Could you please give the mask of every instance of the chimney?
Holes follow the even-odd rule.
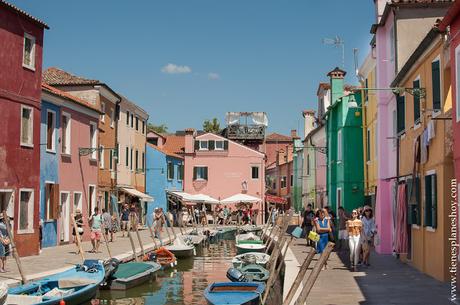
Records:
[[[187,154],[194,153],[194,146],[195,130],[192,128],[189,128],[185,129],[185,153]]]
[[[298,139],[300,137],[297,135],[297,131],[296,129],[292,129],[290,135],[291,133],[291,137],[294,141],[294,139]]]
[[[344,84],[344,78],[346,74],[347,73],[337,67],[333,70],[331,71],[326,75],[330,78],[331,90],[331,100],[330,102],[332,106],[339,98],[343,96]]]
[[[304,124],[304,137],[307,137],[310,132],[315,128],[315,111],[313,110],[305,110],[304,112],[303,110]]]

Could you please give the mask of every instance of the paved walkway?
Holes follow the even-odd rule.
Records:
[[[39,256],[32,256],[21,258],[22,267],[27,279],[30,280],[35,279],[68,269],[74,265],[81,263],[81,256],[76,253],[77,248],[75,244],[71,244],[56,247],[44,248]],[[112,256],[122,260],[129,260],[133,258],[133,254],[131,244],[129,238],[125,237],[121,237],[121,233],[116,233],[115,242],[109,244],[110,249]],[[0,273],[0,281],[5,281],[10,285],[18,284],[21,278],[17,267],[13,257],[9,257],[7,263],[7,273]],[[88,252],[92,247],[90,242],[82,242],[85,258],[94,259],[106,259],[109,257],[105,243],[100,245],[101,253],[94,254]],[[144,250],[152,250],[154,246],[149,229],[139,231],[142,242],[144,246]],[[136,253],[139,255],[141,251],[135,231],[131,233],[136,247]],[[164,242],[168,242],[168,237],[165,231],[162,232],[162,238]],[[176,233],[179,234],[179,228],[174,228]]]
[[[321,272],[308,298],[307,305],[351,305],[355,304],[398,305],[435,305],[454,304],[449,301],[450,293],[450,285],[436,280],[397,260],[390,255],[380,255],[372,253],[370,267],[362,267],[359,272],[350,272],[348,268],[348,260],[346,253],[342,259],[334,251],[330,257],[327,270]],[[307,248],[305,240],[296,240],[291,247],[298,262],[298,269],[304,260],[310,248]],[[317,256],[310,266],[310,271],[317,260]]]

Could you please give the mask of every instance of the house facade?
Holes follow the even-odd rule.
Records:
[[[291,192],[290,196],[292,199],[292,206],[295,212],[299,212],[303,210],[302,197],[302,185],[304,160],[303,158],[304,154],[304,150],[303,146],[302,141],[299,136],[294,139],[293,152],[293,173],[292,171],[293,176]]]
[[[292,148],[293,144],[293,139],[292,137],[276,133],[272,133],[267,135],[262,145],[261,153],[262,152],[266,154],[266,163],[267,167],[276,162],[278,153],[281,149],[285,150],[287,145]]]
[[[397,97],[398,111],[398,126],[400,130],[399,160],[398,164],[399,186],[407,188],[406,197],[398,201],[398,207],[404,203],[408,206],[407,224],[409,228],[406,244],[407,255],[401,254],[400,257],[422,271],[439,280],[444,281],[450,279],[449,272],[451,248],[446,241],[450,238],[451,184],[454,174],[452,145],[451,121],[442,118],[450,118],[452,110],[451,93],[451,74],[448,54],[444,52],[444,41],[443,37],[437,28],[433,28],[425,37],[398,74],[392,83],[392,87],[413,88],[420,88],[424,91],[417,91],[400,93]],[[438,253],[434,257],[431,253]]]
[[[303,141],[303,168],[302,172],[301,181],[304,187],[302,189],[302,204],[304,208],[309,204],[312,204],[312,206],[316,206],[315,201],[316,203],[316,157],[315,146],[312,138],[317,131],[315,124],[315,111],[309,110],[303,112],[304,122],[304,131],[305,137]]]
[[[354,91],[349,91],[344,88],[344,79],[346,72],[336,68],[328,73],[331,85],[331,103],[325,115],[326,121],[327,163],[327,183],[328,199],[331,207],[337,216],[338,213],[338,207],[342,206],[348,212],[357,207],[362,206],[364,200],[363,179],[363,155],[361,105],[362,105],[360,92]]]
[[[293,147],[289,144],[277,151],[277,160],[266,168],[266,172],[267,194],[278,197],[278,202],[283,202],[277,207],[286,210],[287,210],[293,207],[291,193],[291,189],[293,189],[294,183],[294,175],[293,170],[294,166],[293,161]]]
[[[237,194],[245,194],[261,199],[258,203],[253,205],[253,208],[258,210],[258,223],[262,221],[262,212],[266,210],[264,205],[265,185],[265,155],[262,153],[218,135],[210,133],[206,133],[198,136],[193,129],[186,129],[184,159],[185,168],[184,173],[184,192],[191,194],[202,194],[210,196],[215,199],[221,200]],[[234,206],[230,205],[233,210],[236,210]]]
[[[0,161],[2,165],[0,171],[0,207],[2,211],[6,210],[8,215],[15,219],[11,222],[13,229],[14,239],[19,255],[24,256],[39,254],[39,219],[40,175],[40,134],[42,58],[44,30],[49,28],[46,24],[16,7],[4,1],[0,1],[0,40],[2,44],[0,51],[0,116],[3,123],[0,129],[0,145],[2,149],[0,155]]]

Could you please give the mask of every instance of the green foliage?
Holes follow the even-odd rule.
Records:
[[[203,129],[205,132],[214,133],[216,134],[221,132],[220,125],[220,124],[217,118],[213,118],[212,120],[205,120],[203,123]]]
[[[167,133],[168,129],[168,127],[164,124],[159,125],[155,125],[149,122],[147,128],[148,132],[154,132],[162,134],[163,133]]]

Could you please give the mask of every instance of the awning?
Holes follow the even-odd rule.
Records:
[[[140,198],[140,200],[148,202],[153,202],[154,200],[154,198],[150,196],[135,189],[131,188],[121,188],[121,190],[133,196]]]
[[[278,196],[267,194],[265,197],[266,202],[278,204],[287,204],[287,199]]]
[[[178,197],[182,200],[187,202],[194,203],[218,204],[219,202],[218,200],[213,198],[210,196],[203,194],[190,194],[185,192],[177,191],[168,191],[168,193]]]
[[[261,201],[261,199],[260,198],[245,194],[236,194],[232,196],[231,196],[220,201],[221,204],[225,204],[238,203],[242,202],[245,203],[256,203]]]

